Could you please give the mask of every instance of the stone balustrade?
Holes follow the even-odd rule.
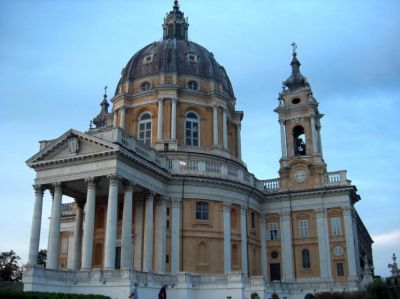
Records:
[[[249,173],[244,169],[223,163],[211,161],[180,159],[174,159],[169,161],[169,170],[171,174],[180,175],[194,175],[199,176],[219,178],[231,180],[235,181],[261,189],[259,188],[258,181],[253,174]]]
[[[347,171],[345,170],[339,170],[341,171],[328,172],[326,176],[326,186],[349,186],[351,183],[351,181],[347,179]]]
[[[262,180],[263,186],[263,190],[269,192],[274,192],[278,191],[280,187],[279,178],[274,179]]]
[[[71,215],[75,215],[76,211],[75,213],[75,203],[73,202],[69,203],[62,204],[62,215],[66,215],[64,216]]]
[[[201,288],[228,288],[232,286],[239,287],[251,290],[264,291],[262,290],[275,291],[282,293],[289,293],[313,291],[333,291],[354,290],[359,287],[357,281],[338,282],[326,281],[292,282],[268,281],[262,276],[256,276],[248,277],[240,272],[232,272],[225,274],[196,274],[185,272],[180,272],[176,274],[144,272],[126,269],[112,270],[107,270],[95,269],[91,271],[55,270],[39,267],[26,266],[24,273],[24,283],[30,283],[32,278],[37,283],[46,281],[48,283],[55,282],[60,286],[68,287],[75,286],[85,286],[92,285],[94,288],[105,287],[116,282],[121,283],[137,283],[141,286],[160,286],[167,283],[172,288],[188,288],[192,289]]]

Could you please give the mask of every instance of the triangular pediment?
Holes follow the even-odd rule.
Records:
[[[71,129],[56,139],[47,142],[43,148],[36,154],[26,161],[27,164],[32,167],[36,164],[40,164],[48,162],[51,162],[89,157],[94,155],[105,154],[110,152],[114,152],[119,149],[119,146],[115,144],[91,135]]]

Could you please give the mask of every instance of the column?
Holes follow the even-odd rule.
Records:
[[[283,268],[283,281],[286,282],[293,281],[294,277],[293,272],[293,255],[292,242],[291,219],[291,215],[290,211],[285,211],[280,214],[281,237],[282,258]]]
[[[162,98],[161,97],[158,101],[158,124],[157,137],[157,141],[160,142],[163,140],[163,115],[164,111],[163,107],[164,103],[164,99]]]
[[[57,183],[53,185],[54,187],[54,193],[52,207],[50,224],[49,233],[49,243],[47,257],[47,268],[52,269],[57,269],[58,263],[58,259],[60,236],[60,228],[61,214],[62,194],[62,190],[61,183]]]
[[[237,154],[237,158],[241,160],[242,159],[241,154],[241,125],[240,123],[236,125],[236,138]]]
[[[349,280],[353,280],[357,279],[357,265],[355,264],[359,261],[356,258],[356,248],[353,230],[353,215],[352,207],[348,206],[344,207],[343,206],[343,210],[345,229],[345,234],[347,253],[348,266],[349,276]]]
[[[231,210],[231,203],[229,202],[224,202],[223,205],[223,210],[224,232],[224,273],[228,273],[232,271],[231,266],[231,222],[230,218]]]
[[[30,241],[29,253],[28,264],[32,266],[37,265],[37,261],[39,248],[40,238],[41,222],[42,214],[43,196],[44,188],[40,185],[33,185],[35,195],[35,199],[33,213],[31,230]]]
[[[176,198],[172,200],[172,212],[171,235],[171,273],[175,274],[180,271],[180,229],[181,207],[181,199]]]
[[[171,101],[172,106],[171,109],[171,141],[175,141],[176,139],[176,110],[177,98],[172,98]]]
[[[279,121],[280,125],[281,141],[281,146],[282,158],[285,159],[287,158],[287,154],[286,139],[285,130],[284,121],[280,120]]]
[[[156,259],[155,264],[155,268],[157,272],[163,273],[165,272],[166,260],[165,261],[166,253],[166,222],[167,214],[166,216],[167,206],[167,199],[161,195],[158,199],[156,212],[157,218],[156,220],[157,224],[157,228],[155,232],[155,257]]]
[[[313,141],[313,153],[318,153],[318,139],[316,129],[315,119],[314,117],[316,116],[311,116],[311,130]]]
[[[76,216],[74,232],[73,246],[72,265],[72,269],[77,270],[81,268],[82,243],[82,238],[83,230],[82,232],[83,218],[83,202],[79,200],[75,201],[76,212]]]
[[[320,129],[321,131],[321,126],[318,125],[317,127],[318,143],[319,148],[319,152],[321,155],[322,157],[323,155],[323,151],[321,138]]]
[[[132,217],[133,195],[133,189],[134,185],[132,182],[128,182],[125,186],[124,195],[123,213],[122,228],[121,253],[121,268],[125,268],[130,269],[132,266]]]
[[[213,144],[214,146],[218,146],[219,142],[218,141],[218,106],[214,105],[216,106],[213,106]]]
[[[227,113],[226,109],[223,109],[223,145],[224,149],[228,149],[228,140],[227,123]]]
[[[261,247],[261,268],[262,276],[267,277],[267,256],[266,239],[265,220],[264,216],[262,215],[260,215],[259,222],[260,237]]]
[[[116,246],[117,224],[118,195],[118,179],[116,175],[109,175],[109,190],[107,208],[107,213],[105,242],[104,261],[104,269],[115,269]]]
[[[331,270],[331,261],[329,247],[329,233],[327,223],[327,218],[326,209],[320,209],[315,210],[316,216],[317,228],[318,240],[320,271],[320,275],[322,279],[330,280],[332,279]]]
[[[145,203],[146,207],[145,208],[145,217],[144,238],[143,251],[144,255],[143,260],[143,271],[148,272],[152,272],[153,270],[153,213],[153,204],[154,194],[150,192],[146,195]]]
[[[135,200],[136,203],[135,208],[135,231],[134,252],[134,269],[138,270],[142,270],[142,260],[143,256],[142,252],[143,238],[143,212],[144,214],[143,205],[143,200],[141,199],[139,200]]]
[[[121,111],[120,126],[121,129],[125,129],[125,125],[126,113],[126,109],[127,109],[125,105],[121,107]]]
[[[113,127],[116,128],[117,128],[118,124],[117,126],[118,123],[117,121],[118,119],[118,110],[114,110],[113,113]]]
[[[245,206],[241,206],[241,240],[242,238],[241,245],[241,257],[242,273],[246,276],[248,276],[248,262],[247,241],[247,210]]]
[[[87,188],[87,195],[85,209],[85,215],[83,236],[82,247],[82,265],[81,270],[90,270],[92,267],[92,260],[93,244],[94,230],[95,212],[96,190],[96,183],[94,178],[86,178]]]

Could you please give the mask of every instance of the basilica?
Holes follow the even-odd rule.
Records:
[[[124,67],[113,97],[109,101],[106,92],[100,105],[101,109],[87,132],[71,129],[55,139],[40,141],[40,150],[26,162],[36,173],[34,185],[34,204],[28,262],[23,277],[24,289],[72,293],[95,293],[108,295],[112,298],[127,298],[130,288],[137,282],[140,298],[155,298],[161,285],[168,284],[168,296],[172,298],[270,298],[273,293],[287,299],[311,298],[316,292],[329,291],[357,290],[372,272],[371,238],[354,206],[360,199],[356,188],[346,176],[346,170],[328,171],[323,155],[321,124],[323,115],[318,111],[318,103],[306,78],[302,75],[295,45],[292,52],[290,76],[283,82],[284,87],[278,94],[279,102],[275,110],[278,117],[281,143],[279,178],[259,179],[248,170],[241,154],[241,124],[244,113],[235,109],[236,99],[227,72],[215,59],[211,52],[188,38],[188,22],[180,8],[178,1],[174,1],[173,8],[166,16],[162,25],[163,39],[152,43],[137,51]],[[42,216],[43,194],[47,190],[52,194],[52,202],[46,267],[37,265]],[[75,199],[72,203],[63,203],[63,196]]]

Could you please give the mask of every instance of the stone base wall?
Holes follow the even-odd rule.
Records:
[[[46,269],[41,267],[31,267],[27,266],[23,274],[24,291],[61,292],[65,293],[100,294],[109,296],[113,299],[123,299],[128,298],[130,290],[134,283],[139,283],[138,291],[141,299],[152,299],[157,298],[158,291],[163,284],[168,284],[167,294],[168,298],[181,299],[221,298],[242,299],[250,299],[252,293],[257,293],[260,299],[269,299],[273,293],[277,293],[281,299],[303,299],[309,293],[350,290],[359,290],[358,282],[347,282],[343,283],[315,281],[303,282],[267,282],[264,277],[245,277],[241,272],[233,272],[228,274],[214,275],[202,275],[183,272],[175,275],[167,274],[148,273],[131,270],[63,271]]]

